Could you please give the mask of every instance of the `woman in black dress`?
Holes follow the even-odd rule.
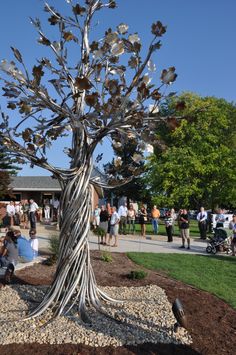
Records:
[[[141,226],[141,234],[144,238],[146,235],[146,229],[147,215],[147,211],[145,207],[143,206],[142,206],[140,211],[139,222]]]

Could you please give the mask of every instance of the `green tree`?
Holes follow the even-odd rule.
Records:
[[[168,125],[160,125],[157,135],[160,145],[150,159],[148,165],[148,172],[145,178],[152,193],[153,201],[158,204],[179,207],[183,206],[196,208],[202,205],[213,209],[219,205],[231,205],[236,198],[236,171],[234,162],[236,152],[235,137],[236,139],[235,129],[236,109],[235,105],[224,100],[213,97],[203,97],[190,93],[185,93],[168,101],[161,109],[166,116],[175,114],[176,119],[169,119]],[[181,119],[177,119],[181,108]]]
[[[15,176],[16,175],[18,170],[20,170],[20,167],[16,165],[16,163],[15,159],[11,157],[5,146],[0,142],[0,197],[3,197],[11,193],[9,187],[11,180],[11,176]]]

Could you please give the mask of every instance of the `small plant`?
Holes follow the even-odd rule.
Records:
[[[133,270],[128,274],[128,278],[130,279],[134,279],[132,280],[136,279],[138,280],[143,279],[147,276],[147,272],[143,270]]]
[[[103,252],[101,256],[101,260],[105,262],[112,262],[113,259],[112,258],[111,254],[107,252]]]
[[[95,235],[99,237],[104,237],[106,236],[106,232],[103,228],[99,227],[97,227],[92,230]]]
[[[57,261],[59,254],[59,237],[55,235],[53,236],[51,236],[49,244],[49,249],[52,254],[47,260],[45,260],[44,264],[49,266],[53,265]]]

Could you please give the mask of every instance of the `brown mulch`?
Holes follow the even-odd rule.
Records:
[[[184,307],[188,322],[188,328],[194,343],[190,346],[179,346],[172,344],[153,344],[147,343],[136,347],[134,346],[95,348],[83,345],[65,344],[60,345],[34,344],[22,344],[0,345],[0,355],[7,355],[9,354],[14,355],[32,354],[39,355],[51,354],[56,355],[82,355],[93,354],[100,355],[141,354],[148,355],[155,354],[162,355],[166,354],[171,355],[194,354],[221,355],[225,354],[230,355],[236,354],[236,311],[224,302],[216,297],[205,292],[194,288],[183,283],[169,278],[163,274],[152,271],[148,271],[148,276],[142,280],[131,280],[127,278],[127,274],[132,270],[139,269],[125,254],[117,253],[112,254],[113,259],[111,263],[107,263],[101,260],[99,251],[94,251],[92,254],[92,260],[98,284],[102,286],[142,286],[151,284],[155,284],[165,289],[167,295],[171,304],[178,297],[181,301]],[[50,284],[56,267],[37,264],[33,266],[17,272],[13,282],[16,283],[38,285]]]

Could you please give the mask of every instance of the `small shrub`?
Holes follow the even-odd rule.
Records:
[[[112,258],[111,254],[107,252],[103,252],[101,256],[101,260],[105,262],[112,262],[113,259]]]
[[[50,244],[49,249],[52,254],[52,256],[53,256],[55,260],[57,260],[59,255],[59,237],[55,235],[53,236],[51,236],[49,244]]]
[[[143,279],[147,276],[147,272],[143,270],[133,270],[128,274],[128,278],[131,279],[139,279],[137,280]]]
[[[97,227],[92,230],[95,235],[99,237],[104,237],[106,236],[106,232],[103,228],[99,227]]]

